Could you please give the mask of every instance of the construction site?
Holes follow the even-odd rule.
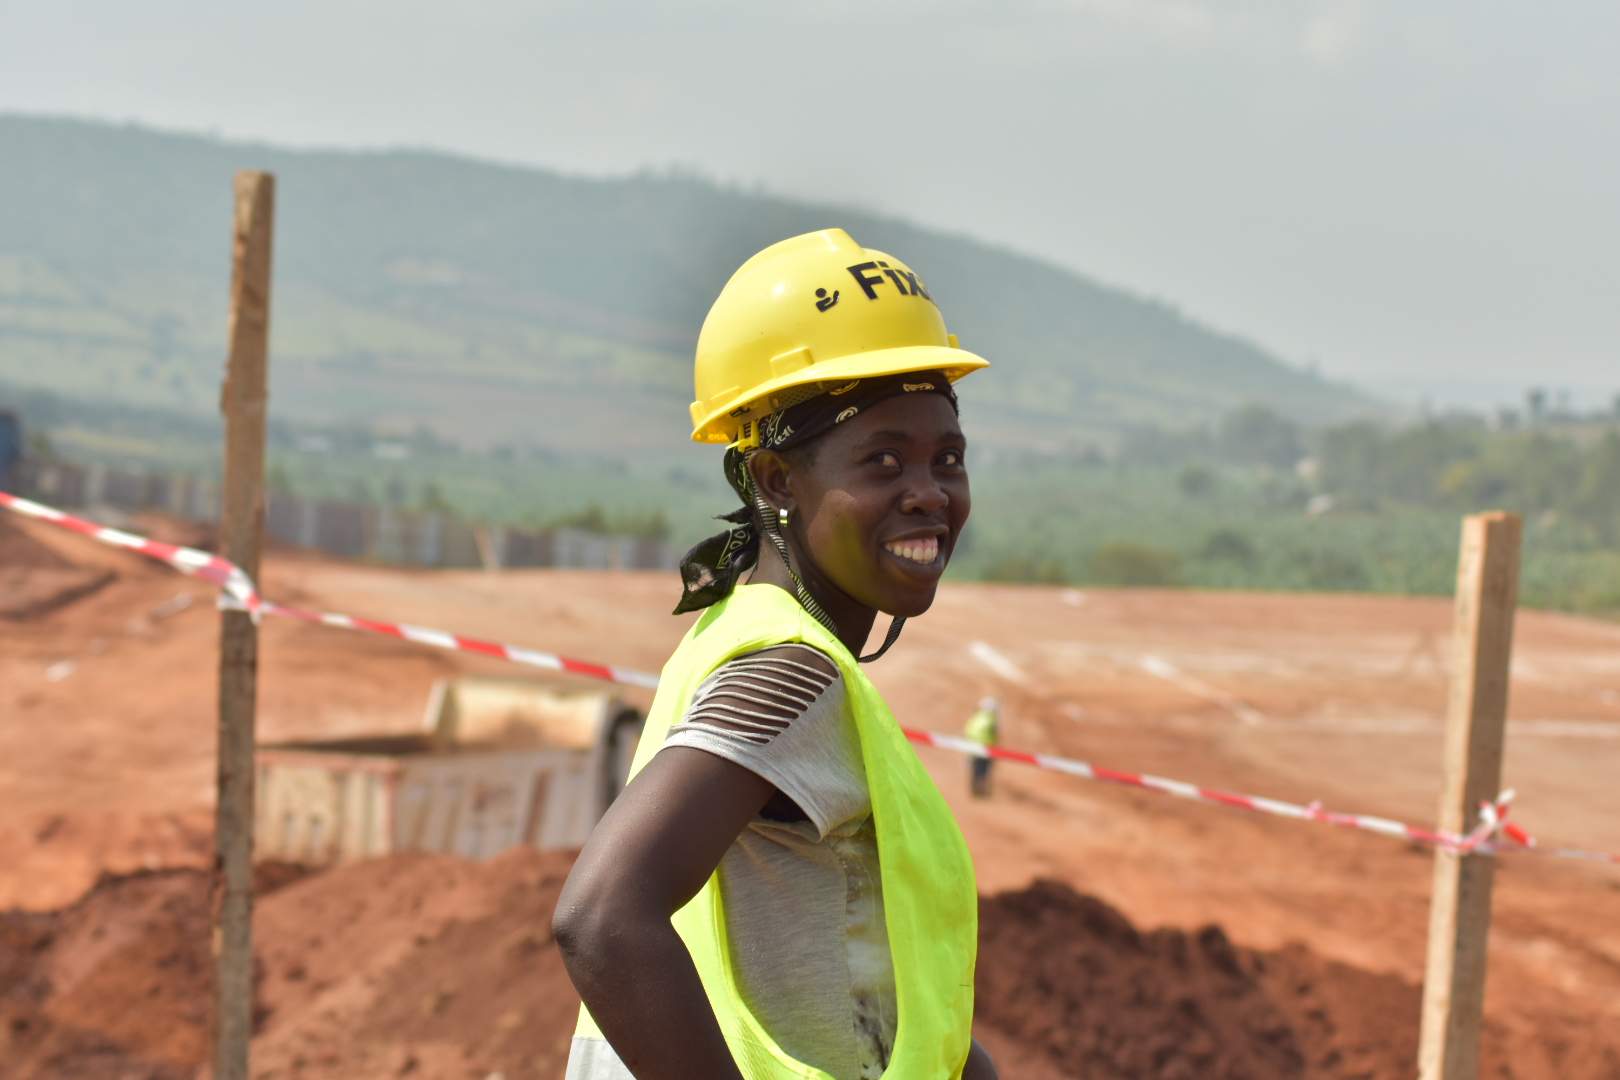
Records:
[[[1590,147],[1613,148],[1613,62],[1574,53],[1605,36],[1571,25],[1537,78],[1500,95],[1534,27],[1470,8],[1421,26],[1389,6],[1033,5],[944,13],[862,4],[862,14],[695,10],[485,12],[456,62],[441,26],[401,7],[332,35],[316,8],[229,37],[171,12],[118,44],[224,116],[307,112],[302,128],[155,130],[50,97],[0,125],[0,1080],[1620,1080],[1620,400],[1612,381],[1611,245],[1580,254],[1612,201]],[[758,91],[814,54],[815,100]],[[70,26],[43,55],[83,54],[125,82]],[[1501,160],[1514,129],[1544,178]],[[344,119],[361,83],[387,106]],[[1470,96],[1494,103],[1489,125],[1458,111]]]
[[[976,1031],[1007,1077],[1409,1077],[1416,1049],[1433,854],[1422,844],[1176,800],[1003,762],[990,800],[971,799],[960,755],[919,749],[969,839],[982,896]],[[148,559],[9,514],[0,523],[0,799],[8,809],[0,833],[0,1070],[6,1077],[191,1078],[207,1062],[211,996],[210,906],[218,625],[213,588]],[[952,733],[984,693],[1002,696],[1005,745],[1400,821],[1430,822],[1438,790],[1452,607],[1438,599],[952,585],[872,676],[908,726]],[[308,839],[279,851],[261,823],[254,944],[252,1076],[560,1077],[578,1003],[549,935],[549,916],[579,836],[529,834],[514,843],[396,851]],[[1620,880],[1613,866],[1501,855],[1490,939],[1481,1075],[1525,1080],[1620,1076]],[[266,554],[263,590],[283,603],[481,634],[656,671],[690,621],[667,615],[674,577],[662,571],[428,570],[363,565],[280,546]],[[1620,627],[1526,610],[1518,620],[1505,769],[1524,826],[1563,845],[1620,850]],[[546,694],[603,700],[599,682],[535,678],[504,660],[290,620],[264,622],[259,731],[262,759],[322,745],[357,750],[429,739],[448,687],[528,678]],[[207,530],[149,514],[137,526],[158,541],[208,546]],[[576,736],[583,806],[610,751]],[[650,690],[615,687],[615,716],[647,707]]]

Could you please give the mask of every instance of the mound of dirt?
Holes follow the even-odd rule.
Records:
[[[257,919],[255,1077],[324,1080],[356,1075],[554,1080],[563,1070],[578,1003],[549,933],[550,914],[571,862],[568,856],[518,850],[481,865],[439,855],[396,855],[305,877],[286,867],[265,870]],[[1118,911],[1056,883],[1040,882],[1031,888],[982,900],[977,1032],[996,1055],[1006,1080],[1239,1078],[1256,1080],[1405,1080],[1415,1061],[1418,989],[1402,980],[1324,960],[1299,946],[1266,953],[1235,947],[1220,930],[1139,932]],[[182,869],[103,879],[83,901],[57,913],[0,915],[0,1074],[19,1080],[66,1076],[128,1080],[172,1080],[193,1075],[206,1058],[211,970],[206,876]]]
[[[399,855],[309,876],[286,866],[260,867],[257,910],[254,1075],[261,1080],[407,1074],[423,1077],[503,1076],[552,1080],[562,1074],[578,1003],[549,935],[550,915],[572,858],[519,850],[482,865],[437,855]],[[56,912],[0,914],[0,1075],[10,1080],[81,1077],[91,1080],[178,1080],[195,1075],[208,1056],[212,970],[207,876],[197,870],[169,870],[103,878],[81,902]]]
[[[112,580],[114,575],[105,569],[81,567],[65,557],[54,548],[37,539],[17,523],[9,512],[0,511],[0,618],[28,618],[61,606],[98,589]]]
[[[191,1076],[206,1055],[211,969],[207,881],[200,872],[187,870],[152,872],[104,879],[79,903],[57,913],[0,915],[0,1056],[5,1076],[23,1079],[69,1076],[100,1080],[176,1080]]]
[[[1321,959],[1299,945],[1268,954],[1235,947],[1217,925],[1191,933],[1166,929],[1143,934],[1115,909],[1054,882],[1042,881],[1023,891],[986,898],[981,904],[981,946],[977,982],[978,1016],[994,1044],[1010,1038],[1022,1053],[1042,1056],[1056,1075],[1105,1080],[1240,1077],[1250,1080],[1332,1080],[1409,1075],[1416,1060],[1420,989],[1392,976],[1377,975]]]
[[[340,868],[292,885],[264,901],[257,924],[258,957],[265,973],[257,992],[264,1020],[254,1048],[254,1077],[320,1080],[367,1075],[480,1078],[497,1071],[509,1080],[554,1080],[562,1075],[579,1004],[549,933],[551,913],[572,860],[566,855],[518,849],[481,864],[442,855],[397,855]]]

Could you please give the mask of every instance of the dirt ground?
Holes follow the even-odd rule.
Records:
[[[944,751],[921,752],[959,816],[974,852],[987,912],[980,1006],[1007,1076],[1404,1076],[1422,966],[1431,860],[1427,852],[1384,838],[1203,806],[1003,764],[991,800],[968,798],[965,763]],[[1450,603],[1423,599],[952,585],[871,674],[906,724],[956,732],[982,694],[1003,697],[1005,744],[1249,792],[1428,824],[1435,815]],[[0,608],[10,574],[29,589],[26,609],[0,621],[0,907],[43,913],[78,903],[104,873],[135,875],[85,899],[117,911],[192,910],[179,868],[204,866],[209,843],[216,618],[210,589],[141,560],[29,522],[0,547]],[[566,991],[482,1004],[395,1002],[435,1034],[411,1062],[389,1058],[382,1035],[372,1058],[338,1058],[319,1026],[349,1018],[344,977],[316,993],[321,965],[338,965],[366,924],[326,920],[320,940],[298,939],[294,901],[354,874],[399,874],[386,891],[434,910],[365,975],[392,985],[417,949],[515,904],[500,926],[539,925],[554,857],[529,855],[454,874],[390,861],[317,876],[268,897],[260,919],[266,1016],[255,1061],[272,1075],[473,1075],[474,1067],[548,1076],[556,1047],[539,1040],[541,999],[569,1013]],[[1487,1075],[1506,1078],[1620,1078],[1620,868],[1505,856],[1499,867],[1488,992]],[[436,627],[656,671],[688,623],[669,616],[675,581],[665,574],[431,572],[356,566],[280,551],[266,561],[266,594],[287,603]],[[1526,611],[1519,618],[1506,766],[1519,822],[1546,841],[1620,851],[1620,626]],[[433,679],[459,671],[510,672],[503,663],[346,631],[268,620],[263,637],[261,736],[270,739],[416,728]],[[1088,1008],[1147,984],[1176,987],[1166,1001],[1238,1000],[1209,1030],[1250,1030],[1248,1056],[1156,1057],[1109,1056]],[[14,952],[52,929],[66,914],[13,918]],[[28,556],[60,580],[49,587],[20,571],[27,537],[58,557]],[[193,1048],[140,1056],[186,1075]],[[57,973],[54,995],[102,992]],[[124,1027],[96,1027],[108,1047],[134,1037]],[[507,979],[496,944],[487,947],[492,980]],[[1164,981],[1198,955],[1203,975]],[[144,520],[141,527],[186,540],[175,527]],[[294,1029],[312,1031],[309,1053],[295,1049]],[[1052,946],[1057,928],[1092,930]],[[193,963],[177,944],[167,971]],[[1200,1045],[1190,1030],[1169,1043]]]
[[[259,894],[253,1075],[261,1080],[402,1076],[552,1080],[562,1074],[577,1003],[546,926],[572,856],[516,850],[479,865],[429,853],[397,855],[326,871]],[[1402,981],[1323,961],[1300,946],[1267,953],[1235,946],[1219,929],[1138,931],[1118,912],[1057,882],[983,900],[978,1030],[1010,1078],[1246,1077],[1255,1080],[1339,1080],[1399,1073],[1415,1052],[1417,988]],[[86,898],[56,913],[0,915],[0,1073],[17,1080],[72,1076],[129,1080],[180,1080],[206,1058],[209,978],[207,880],[198,870],[161,870],[102,880]]]

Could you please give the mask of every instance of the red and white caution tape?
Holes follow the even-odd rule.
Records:
[[[1511,789],[1495,804],[1481,803],[1481,828],[1490,830],[1496,835],[1480,845],[1482,850],[1511,850],[1562,858],[1620,864],[1620,855],[1580,849],[1542,845],[1532,836],[1515,824],[1506,821],[1506,804],[1514,795]]]
[[[1433,845],[1458,853],[1492,854],[1501,849],[1620,864],[1620,855],[1565,848],[1544,847],[1517,825],[1507,821],[1507,810],[1515,794],[1509,789],[1494,803],[1482,803],[1480,825],[1466,835],[1424,829],[1382,817],[1325,811],[1319,803],[1303,805],[1205,787],[1150,775],[1122,772],[1081,761],[990,746],[966,738],[902,728],[910,741],[973,756],[1012,761],[1077,777],[1134,787],[1210,804],[1241,808],[1281,817],[1340,826]]]
[[[160,542],[74,517],[56,509],[0,491],[0,506],[22,515],[44,521],[82,534],[107,545],[126,549],[168,564],[186,575],[204,579],[222,587],[241,609],[257,613],[260,603],[256,590],[248,575],[228,560],[203,551]]]
[[[1543,845],[1506,818],[1513,791],[1504,792],[1495,803],[1482,804],[1480,826],[1465,836],[1423,829],[1385,818],[1325,811],[1317,802],[1307,806],[1220,790],[1144,774],[1122,772],[1076,760],[993,747],[969,739],[911,729],[901,729],[911,741],[964,754],[1016,762],[1084,778],[1140,788],[1205,803],[1242,808],[1281,817],[1340,826],[1435,845],[1455,852],[1488,854],[1503,850],[1620,864],[1620,855]],[[410,624],[381,622],[337,614],[310,612],[262,599],[247,574],[226,559],[198,550],[159,542],[96,524],[0,491],[0,507],[75,531],[95,539],[166,563],[183,573],[221,585],[220,607],[269,614],[330,626],[372,632],[442,648],[478,653],[532,666],[616,683],[657,689],[659,677],[650,673],[587,662],[520,647],[476,639]]]
[[[342,615],[305,611],[263,599],[246,573],[223,557],[190,548],[160,542],[96,524],[34,502],[0,491],[0,507],[80,533],[105,544],[136,552],[167,564],[186,575],[200,578],[221,586],[220,608],[249,611],[256,619],[266,613],[318,624],[377,633],[432,646],[493,656],[521,664],[627,685],[656,688],[658,675],[588,662],[526,648],[466,637],[439,630],[411,625],[381,622]]]
[[[457,635],[445,631],[408,624],[394,624],[336,614],[305,611],[266,600],[261,602],[261,612],[324,625],[377,633],[431,646],[492,656],[517,663],[615,683],[657,689],[659,675],[614,666],[597,664],[521,647]]]

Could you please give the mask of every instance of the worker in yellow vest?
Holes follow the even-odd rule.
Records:
[[[964,729],[964,737],[987,747],[995,747],[999,741],[999,702],[993,696],[982,699],[976,712],[971,716]],[[986,798],[991,794],[990,782],[993,760],[987,756],[974,756],[969,759],[970,769],[970,790],[975,797]]]
[[[885,654],[908,619],[926,612],[971,508],[953,382],[988,362],[958,348],[925,284],[909,266],[834,229],[784,240],[749,259],[726,284],[704,323],[697,346],[693,440],[726,446],[724,472],[743,505],[724,517],[731,527],[686,554],[678,613],[702,612],[664,668],[628,783],[585,845],[559,900],[552,928],[582,1004],[566,1080],[995,1080],[995,1066],[971,1036],[977,895],[968,850],[948,808],[861,665]],[[882,646],[861,656],[879,611],[893,617]]]

